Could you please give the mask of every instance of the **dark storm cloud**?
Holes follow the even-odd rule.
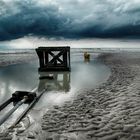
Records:
[[[17,7],[16,11],[14,8],[10,9],[4,13],[0,19],[0,40],[4,40],[17,38],[22,37],[26,35],[39,35],[56,36],[62,33],[61,28],[65,24],[66,20],[62,15],[58,13],[58,11],[57,7],[51,6],[51,5],[43,7],[44,6],[41,7],[32,3],[29,3],[24,1],[22,2],[15,2],[14,5],[16,9]],[[7,9],[6,10],[11,7],[6,7],[6,5],[3,5],[3,8]]]
[[[9,40],[18,38],[29,35],[55,37],[78,38],[83,37],[117,37],[136,36],[140,36],[140,6],[140,2],[137,0],[132,1],[128,0],[120,0],[116,1],[112,0],[79,0],[46,0],[39,1],[35,0],[0,0],[0,40]]]

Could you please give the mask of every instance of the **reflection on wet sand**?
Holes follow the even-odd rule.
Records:
[[[38,90],[39,92],[46,88],[49,90],[47,91],[61,91],[68,92],[70,89],[70,72],[40,72],[39,74],[41,78],[40,77],[39,87],[38,85]]]

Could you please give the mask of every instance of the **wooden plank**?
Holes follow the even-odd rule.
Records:
[[[63,51],[60,51],[58,54],[53,56],[53,59],[48,63],[52,63],[57,60],[58,60],[62,63],[64,62],[58,58],[62,55],[63,55]]]
[[[53,57],[55,57],[50,61],[53,61],[53,59],[57,59],[60,63],[64,63],[63,62],[59,57],[63,54],[59,54],[62,52],[60,52],[56,55],[55,55],[50,51],[51,52],[47,52]]]

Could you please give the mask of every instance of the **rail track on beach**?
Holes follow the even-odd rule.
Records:
[[[41,91],[42,92],[37,91],[37,88],[36,88],[29,92],[27,91],[17,91],[13,93],[11,98],[10,98],[0,105],[0,112],[4,110],[8,105],[13,103],[13,107],[0,118],[0,126],[4,124],[17,109],[24,104],[28,104],[28,105],[24,110],[16,119],[16,121],[8,128],[11,129],[9,128],[14,128],[26,115],[30,110],[38,101],[43,94],[47,89],[46,88]]]

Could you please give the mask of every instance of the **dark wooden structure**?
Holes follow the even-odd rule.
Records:
[[[37,54],[39,58],[39,60],[40,66],[39,71],[43,72],[44,71],[70,71],[70,47],[66,46],[64,47],[40,47],[36,49]]]

